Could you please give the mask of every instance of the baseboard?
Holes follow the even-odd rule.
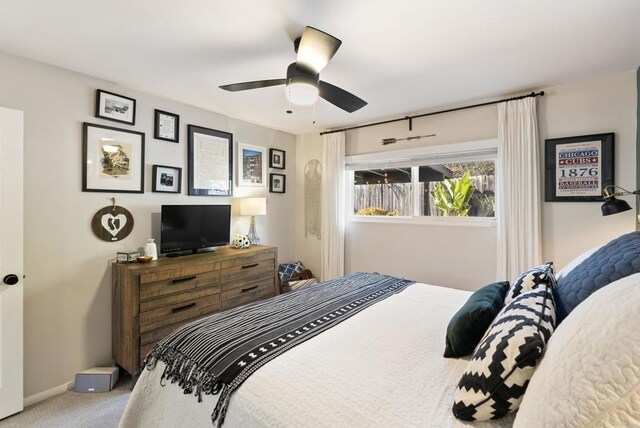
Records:
[[[71,381],[64,384],[55,387],[34,395],[24,398],[23,404],[25,408],[29,406],[54,396],[65,392],[73,389],[75,381]]]

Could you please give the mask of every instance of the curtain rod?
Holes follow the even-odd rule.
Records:
[[[412,116],[407,116],[400,118],[383,121],[334,130],[320,132],[320,135],[328,134],[346,131],[379,125],[408,120],[409,122],[409,130],[412,131],[412,123],[413,119],[434,115],[452,112],[485,106],[516,100],[532,97],[544,96],[544,91],[537,92],[531,92],[530,94],[509,98],[482,103],[449,109]]]

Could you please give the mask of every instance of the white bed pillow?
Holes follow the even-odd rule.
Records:
[[[640,426],[640,309],[640,274],[635,274],[614,282],[595,292],[573,310],[552,336],[547,346],[545,354],[531,380],[515,420],[514,427],[584,427],[588,426],[623,427]]]
[[[603,246],[596,246],[584,252],[576,257],[560,270],[556,275],[556,280],[558,281],[579,265],[590,256]]]

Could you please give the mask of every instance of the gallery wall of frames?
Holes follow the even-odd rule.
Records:
[[[268,187],[270,193],[286,194],[286,151],[278,148],[269,148],[256,142],[234,141],[233,134],[224,130],[214,129],[186,122],[187,141],[179,141],[181,118],[178,113],[154,109],[153,132],[153,142],[146,141],[147,130],[135,129],[137,109],[137,100],[125,95],[97,89],[95,96],[95,117],[119,123],[119,127],[83,122],[83,167],[82,190],[86,192],[145,193],[145,153],[155,144],[187,144],[187,156],[186,165],[152,165],[151,192],[183,194],[190,196],[233,196],[233,182],[235,173],[237,187]]]

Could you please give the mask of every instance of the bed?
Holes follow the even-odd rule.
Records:
[[[416,282],[319,335],[294,347],[261,367],[236,390],[229,403],[224,427],[369,427],[373,426],[440,427],[472,426],[479,427],[534,426],[640,426],[640,326],[640,316],[636,309],[640,303],[640,273],[595,292],[568,317],[549,342],[545,355],[527,390],[517,421],[514,413],[487,422],[467,422],[456,419],[452,413],[452,397],[469,358],[450,359],[442,357],[448,321],[470,297],[470,292]],[[211,414],[219,396],[205,394],[201,403],[192,395],[185,394],[178,384],[160,380],[165,365],[159,361],[153,370],[143,370],[122,417],[119,427],[212,427]],[[615,309],[592,317],[610,302],[617,302]],[[592,367],[579,367],[583,361],[592,361]],[[603,357],[609,351],[620,358]],[[596,344],[587,343],[595,337],[601,337]],[[547,380],[563,377],[559,384]],[[620,330],[623,321],[631,327]],[[623,297],[616,291],[627,289]],[[582,260],[592,256],[582,254]]]
[[[418,283],[376,304],[318,336],[290,350],[259,369],[240,387],[231,400],[224,427],[291,426],[341,426],[360,427],[383,426],[466,426],[463,422],[455,420],[451,412],[451,399],[454,388],[467,362],[462,359],[446,359],[442,357],[444,336],[449,319],[469,297],[471,292]],[[159,379],[163,366],[160,362],[154,371],[144,370],[138,381],[121,422],[122,428],[147,426],[162,427],[212,427],[211,413],[218,397],[208,395],[201,404],[192,396],[184,394],[178,385],[169,383],[162,387]],[[512,426],[512,416],[481,426]]]

